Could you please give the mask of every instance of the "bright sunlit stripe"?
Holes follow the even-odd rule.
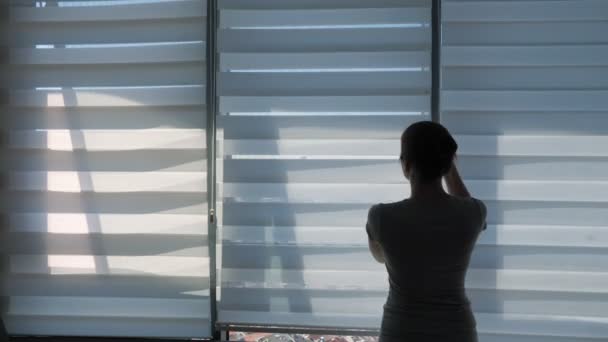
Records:
[[[200,85],[193,85],[189,84],[187,85],[163,85],[157,86],[153,85],[147,86],[107,86],[89,87],[85,86],[81,87],[36,87],[35,90],[40,91],[51,91],[74,90],[109,90],[132,89],[159,89],[192,88],[204,88]]]
[[[304,30],[317,29],[362,29],[385,28],[418,28],[427,27],[431,26],[427,23],[406,23],[402,24],[376,24],[346,25],[303,25],[281,26],[277,25],[269,26],[232,26],[228,29],[241,30],[275,30],[286,29],[296,30],[300,29]]]
[[[327,72],[373,72],[412,72],[429,71],[431,68],[413,67],[407,68],[327,68],[319,69],[315,68],[305,69],[229,69],[228,72],[237,73],[310,73],[314,72],[318,73]]]
[[[246,155],[236,154],[232,155],[226,156],[227,159],[242,160],[388,160],[395,161],[399,159],[397,156],[358,156],[336,155]]]
[[[92,48],[106,48],[129,47],[139,47],[162,46],[192,45],[201,44],[205,41],[200,40],[198,41],[185,41],[163,42],[155,42],[133,43],[111,43],[89,44],[70,44],[57,46],[53,44],[39,44],[35,45],[35,49],[69,49]]]
[[[144,4],[163,3],[172,2],[187,1],[185,0],[103,0],[79,1],[74,0],[74,1],[36,1],[36,7],[50,7],[55,4],[59,7],[81,7],[104,6],[125,5]]]
[[[309,117],[342,116],[418,116],[429,115],[429,112],[419,112],[412,111],[408,112],[230,112],[225,114],[225,116],[242,117],[273,116],[300,117],[304,116]]]

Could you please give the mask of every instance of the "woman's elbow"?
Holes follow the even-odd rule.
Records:
[[[384,255],[381,253],[377,254],[375,253],[373,254],[374,258],[378,263],[383,264],[385,263]]]
[[[378,243],[374,241],[370,240],[369,243],[369,248],[372,255],[377,262],[383,264],[385,263],[384,253],[381,245]]]

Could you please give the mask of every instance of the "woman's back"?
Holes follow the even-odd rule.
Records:
[[[473,248],[480,232],[485,226],[485,207],[481,201],[470,198],[447,196],[425,200],[406,200],[394,203],[377,205],[371,208],[368,223],[368,232],[372,238],[381,244],[384,252],[385,263],[389,274],[390,292],[385,308],[382,330],[384,341],[389,341],[392,335],[396,340],[403,340],[403,336],[412,336],[412,341],[423,341],[422,336],[428,336],[429,341],[440,342],[443,334],[450,341],[475,341],[475,322],[464,287],[466,273]],[[462,334],[461,338],[454,337]]]

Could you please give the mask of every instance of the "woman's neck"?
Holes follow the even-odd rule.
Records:
[[[411,193],[410,198],[415,199],[420,199],[435,198],[446,197],[447,194],[442,185],[441,179],[437,179],[436,181],[428,182],[421,182],[414,180],[410,181]]]

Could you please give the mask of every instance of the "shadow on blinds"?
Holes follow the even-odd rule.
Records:
[[[276,192],[272,194],[273,198],[260,198],[260,202],[268,201],[269,208],[261,203],[263,215],[261,224],[272,230],[272,236],[266,236],[266,230],[256,229],[255,234],[251,239],[262,244],[261,248],[256,248],[247,253],[254,259],[263,262],[254,267],[260,268],[264,278],[262,282],[262,291],[255,293],[263,307],[257,308],[261,311],[296,313],[314,313],[309,292],[305,290],[306,284],[304,277],[305,264],[304,259],[305,250],[299,245],[295,230],[298,224],[296,212],[299,207],[290,202],[288,187],[289,181],[289,173],[284,163],[273,164],[273,179]],[[281,134],[274,120],[268,120],[266,133],[268,137],[276,137],[276,144],[259,152],[269,156],[275,156],[281,159],[281,152],[278,145]],[[266,278],[266,271],[279,273],[278,277]],[[237,193],[247,193],[248,189],[243,192],[235,189]]]
[[[92,234],[102,234],[101,222],[94,203],[88,198],[81,196],[81,212],[86,213],[86,225],[88,229],[90,256],[91,254],[94,260],[95,274],[110,274],[110,271],[107,259],[107,252],[102,241],[98,239],[91,238]],[[75,170],[78,170],[78,181],[80,189],[94,189],[94,186],[89,167],[88,155],[84,153],[83,158],[76,159],[72,157],[72,163]],[[79,121],[79,116],[74,116],[70,122],[66,122],[66,126],[69,129],[72,146],[74,141],[81,141],[85,150],[86,148],[86,141],[81,129],[82,125]],[[64,90],[63,95],[66,103],[74,103],[74,107],[78,105],[78,100],[74,90]]]

